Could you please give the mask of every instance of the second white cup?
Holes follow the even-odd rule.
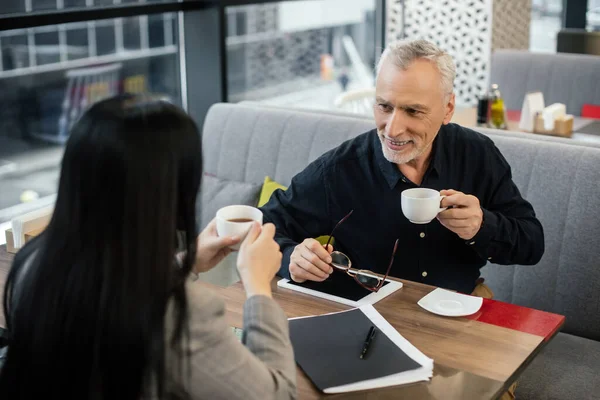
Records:
[[[263,220],[263,213],[258,209],[254,207],[245,205],[232,205],[218,209],[216,216],[217,233],[220,237],[227,236],[238,236],[241,240],[237,245],[231,246],[231,250],[239,250],[242,241],[244,240],[254,221],[259,222],[262,226]]]
[[[401,194],[401,207],[403,213],[409,221],[415,224],[426,224],[432,221],[437,215],[439,213],[447,209],[447,207],[441,208],[441,201],[445,196],[440,195],[439,191],[433,189],[423,188],[414,188],[405,190]]]

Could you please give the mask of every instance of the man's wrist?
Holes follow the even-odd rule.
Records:
[[[479,230],[475,236],[468,240],[465,240],[466,245],[472,247],[483,259],[491,260],[494,255],[492,249],[490,246],[496,234],[497,226],[497,216],[492,212],[482,208],[483,215],[482,219],[482,223]]]
[[[483,228],[484,224],[485,217],[485,213],[484,213],[482,208],[480,208],[481,216],[481,220],[479,226],[477,230],[469,239],[464,239],[468,242],[472,241],[479,233]]]

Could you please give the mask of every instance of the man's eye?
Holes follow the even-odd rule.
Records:
[[[392,108],[390,105],[386,104],[378,104],[379,108],[384,112],[391,112]]]
[[[415,116],[419,114],[420,112],[420,111],[413,109],[408,108],[410,109],[406,109],[406,113],[410,115],[411,116]]]

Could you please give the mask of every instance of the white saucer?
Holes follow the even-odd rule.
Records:
[[[482,307],[483,298],[458,293],[443,289],[438,288],[433,291],[419,300],[417,304],[426,310],[432,313],[444,316],[454,317],[472,315]]]

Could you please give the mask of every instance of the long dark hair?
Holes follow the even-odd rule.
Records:
[[[180,352],[187,337],[187,302],[184,285],[195,259],[197,234],[195,204],[202,173],[200,136],[196,125],[182,110],[166,101],[145,96],[126,95],[102,101],[91,107],[73,127],[64,155],[56,204],[51,222],[45,231],[18,253],[8,278],[4,298],[4,307],[9,335],[7,359],[0,375],[0,398],[13,399],[56,398],[65,399],[134,399],[154,395],[160,398],[171,397],[165,376],[173,376],[174,371],[166,365],[168,346]],[[178,230],[183,232],[187,254],[182,267],[175,267],[174,258]],[[165,315],[170,301],[173,305],[173,336],[165,338]],[[20,273],[29,260],[33,260],[25,273]]]

